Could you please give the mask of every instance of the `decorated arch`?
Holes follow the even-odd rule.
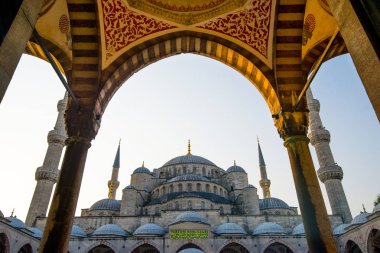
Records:
[[[282,243],[278,242],[274,242],[264,249],[263,253],[294,253],[289,247]]]
[[[359,244],[357,244],[353,241],[352,240],[348,240],[345,247],[345,253],[362,253],[362,251],[358,245]]]
[[[249,250],[241,244],[240,243],[232,242],[233,243],[229,243],[222,248],[219,252],[222,253],[249,253]]]
[[[104,244],[100,244],[100,245],[93,247],[90,251],[89,249],[88,253],[113,253],[117,252],[115,251],[110,247]]]

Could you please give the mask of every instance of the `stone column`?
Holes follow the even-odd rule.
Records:
[[[1,102],[5,94],[7,88],[10,82],[23,52],[24,52],[26,44],[30,38],[41,9],[46,0],[23,0],[23,1],[13,21],[11,26],[6,35],[0,47],[0,102]]]
[[[99,126],[92,111],[84,112],[83,111],[77,112],[74,110],[68,110],[66,113],[67,128],[69,137],[66,141],[66,150],[63,162],[61,168],[60,176],[54,194],[43,236],[39,249],[39,253],[67,253],[70,235],[78,199],[87,154],[91,141],[95,136]]]
[[[337,253],[337,249],[334,240],[330,223],[322,195],[317,178],[308,144],[309,140],[306,136],[307,131],[308,115],[304,110],[300,112],[282,112],[276,120],[276,125],[282,138],[285,140],[284,144],[287,149],[290,161],[298,199],[305,229],[306,237],[310,253]]]
[[[330,140],[330,132],[324,128],[319,114],[320,104],[318,100],[314,99],[310,87],[307,91],[307,102],[310,113],[310,130],[309,136],[311,143],[315,148],[320,167],[318,171],[318,177],[325,185],[331,208],[333,214],[341,216],[344,223],[350,223],[352,219],[351,213],[341,181],[343,178],[343,171],[341,167],[336,164],[329,144]]]
[[[364,29],[350,1],[351,0],[326,0],[329,4],[331,12],[335,18],[341,34],[349,51],[362,82],[378,118],[380,121],[380,61],[378,56],[375,51],[374,47]]]
[[[59,113],[55,125],[54,130],[50,131],[48,135],[48,147],[43,164],[43,165],[36,170],[35,177],[37,183],[25,222],[27,226],[33,226],[37,216],[46,216],[46,214],[54,185],[57,181],[59,173],[58,168],[64,146],[65,146],[66,134],[64,123],[64,112],[66,108],[67,98],[67,93],[64,99],[59,101],[57,107]]]

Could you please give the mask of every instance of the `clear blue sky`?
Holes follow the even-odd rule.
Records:
[[[272,182],[272,196],[280,198],[293,206],[298,205],[287,153],[275,128],[269,111],[263,99],[254,86],[240,74],[223,64],[208,58],[188,54],[171,57],[149,66],[132,76],[115,95],[103,116],[101,128],[89,151],[77,211],[89,207],[98,200],[107,197],[107,187],[118,142],[121,137],[121,167],[119,175],[120,186],[117,192],[117,199],[121,199],[121,190],[129,184],[130,174],[144,161],[148,169],[158,168],[173,157],[185,154],[187,149],[187,140],[191,139],[193,154],[205,157],[224,169],[232,165],[234,160],[248,172],[250,183],[259,188],[260,197],[258,159],[256,137],[259,136],[269,176]],[[15,213],[21,220],[25,218],[35,186],[34,174],[37,167],[42,165],[47,146],[47,132],[53,128],[57,116],[56,102],[63,97],[64,89],[48,64],[30,56],[23,57],[0,107],[0,132],[1,146],[0,209],[7,217],[15,207]],[[321,101],[321,116],[325,126],[332,134],[331,146],[336,161],[345,171],[343,183],[353,216],[358,214],[364,204],[368,211],[372,211],[374,198],[379,194],[380,126],[349,56],[345,55],[329,61],[323,65],[312,85],[314,96]],[[311,148],[316,168],[319,168],[313,147]]]

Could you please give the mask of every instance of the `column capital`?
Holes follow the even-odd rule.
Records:
[[[65,115],[66,127],[68,137],[66,141],[66,146],[70,143],[77,142],[81,142],[86,143],[90,145],[91,142],[95,137],[97,133],[100,126],[100,117],[97,116],[93,110],[78,110],[71,108],[66,111]]]
[[[278,114],[273,116],[275,123],[275,125],[277,129],[280,136],[286,141],[289,137],[296,136],[303,136],[306,138],[308,127],[309,120],[308,119],[308,112],[306,111],[287,111],[283,110]]]

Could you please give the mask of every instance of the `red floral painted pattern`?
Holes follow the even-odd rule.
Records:
[[[106,57],[107,59],[115,53],[125,47],[137,40],[148,35],[169,29],[176,28],[176,27],[135,12],[128,9],[122,0],[102,0],[103,17],[105,38],[106,52],[107,50]]]
[[[230,36],[239,40],[248,45],[263,56],[267,58],[268,54],[268,47],[270,27],[271,17],[272,0],[252,0],[250,4],[244,9],[210,21],[198,27],[217,32]]]

